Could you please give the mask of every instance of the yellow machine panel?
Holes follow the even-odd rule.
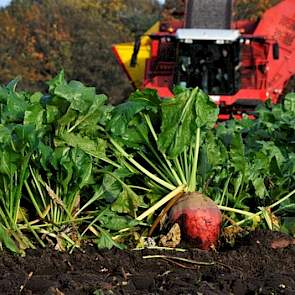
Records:
[[[131,43],[122,43],[113,45],[113,51],[118,61],[136,89],[142,87],[144,76],[146,58],[147,60],[150,56],[150,39],[149,34],[155,33],[159,31],[159,22],[157,22],[141,37],[140,44],[140,48],[138,52],[136,64],[133,68],[130,64],[134,48],[134,43],[130,42]]]

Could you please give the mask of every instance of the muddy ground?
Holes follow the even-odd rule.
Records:
[[[98,250],[94,247],[87,247],[84,252],[78,250],[71,254],[58,252],[51,249],[28,251],[26,257],[21,257],[5,252],[0,252],[0,294],[33,294],[58,295],[67,294],[74,295],[93,294],[97,295],[106,294],[185,294],[239,294],[295,294],[295,245],[282,234],[265,231],[258,231],[250,234],[242,239],[232,248],[228,246],[219,248],[216,252],[209,252],[193,249],[186,252],[164,251],[146,249],[142,251]],[[143,258],[149,255],[165,255],[165,258]],[[191,261],[176,260],[175,257],[185,258]]]

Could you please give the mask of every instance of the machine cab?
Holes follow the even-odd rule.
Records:
[[[145,75],[143,84],[144,88],[149,88],[156,89],[161,97],[173,97],[172,89],[176,86],[181,86],[189,88],[199,87],[211,96],[214,101],[220,105],[226,107],[231,106],[236,109],[254,109],[260,102],[268,99],[268,95],[266,90],[268,75],[268,61],[272,59],[274,60],[278,58],[278,54],[272,40],[269,40],[262,36],[258,36],[241,34],[240,30],[226,29],[207,29],[179,28],[173,35],[161,34],[156,34],[151,36],[151,56],[146,60]]]
[[[174,73],[174,85],[178,85],[186,87],[194,87],[198,86],[210,95],[233,95],[239,90],[240,85],[240,32],[237,30],[203,29],[179,29],[176,33],[176,41],[177,45],[176,62],[177,66]]]

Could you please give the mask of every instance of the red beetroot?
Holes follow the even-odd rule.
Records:
[[[201,249],[208,250],[212,246],[216,246],[221,228],[222,216],[218,206],[208,197],[198,192],[191,193],[187,193],[177,201],[175,205],[171,209],[169,218],[173,223],[177,222],[180,225],[182,236],[189,241],[194,243],[195,246]]]

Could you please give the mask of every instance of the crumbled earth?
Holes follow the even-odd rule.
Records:
[[[268,231],[256,231],[236,242],[234,247],[224,246],[214,251],[209,252],[193,249],[183,252],[163,250],[129,250],[122,251],[117,249],[107,250],[98,250],[94,247],[88,247],[82,251],[77,250],[71,254],[58,252],[52,249],[27,250],[25,258],[6,252],[0,252],[0,294],[30,294],[61,295],[66,294],[75,295],[92,294],[96,295],[107,294],[167,294],[171,295],[176,294],[239,294],[295,294],[295,245],[288,237],[282,234]],[[165,255],[163,259],[154,255]],[[185,260],[175,259],[175,257],[187,259]],[[144,258],[151,255],[155,256],[152,258]]]

